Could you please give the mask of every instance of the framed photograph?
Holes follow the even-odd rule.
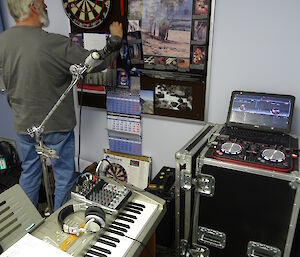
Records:
[[[127,35],[127,39],[128,41],[141,40],[141,31],[135,31],[133,32],[128,32]]]
[[[142,90],[140,91],[141,103],[142,113],[147,114],[154,114],[154,94],[153,90]]]
[[[193,65],[197,65],[202,66],[206,64],[207,55],[206,46],[192,45],[192,49],[191,64]]]
[[[178,83],[164,84],[165,83],[155,85],[155,108],[168,109],[168,110],[192,112],[193,97],[192,86],[180,85],[183,83],[179,82],[176,82]]]
[[[155,57],[153,56],[144,56],[144,62],[145,64],[154,65],[155,59]]]
[[[129,73],[124,69],[119,69],[117,72],[117,85],[121,87],[124,87],[129,88],[130,86],[130,80]]]
[[[73,44],[76,44],[82,47],[84,47],[83,33],[70,33],[70,37]]]
[[[190,65],[190,59],[188,58],[178,58],[178,64],[177,64],[179,72],[180,71],[189,71]]]
[[[141,0],[129,0],[128,3],[128,19],[142,19],[143,7],[143,1]]]
[[[133,64],[143,63],[143,57],[142,44],[138,43],[134,43],[136,44],[128,44],[128,48],[129,54],[131,61],[132,65]]]
[[[141,31],[140,20],[128,20],[128,32],[132,32]]]
[[[208,25],[208,21],[206,20],[194,20],[193,23],[193,33],[192,40],[196,41],[205,42],[207,41]]]
[[[169,70],[177,70],[177,58],[175,57],[167,57],[165,61],[166,69]]]
[[[203,17],[204,17],[208,16],[209,10],[209,1],[207,0],[194,0],[194,13],[195,15],[199,15]]]
[[[153,56],[144,56],[143,61],[144,63],[143,64],[145,69],[153,69],[154,67],[154,63],[155,57]]]
[[[154,110],[153,114],[157,115],[181,118],[200,120],[204,119],[205,90],[205,76],[201,77],[190,80],[183,80],[163,79],[155,78],[143,75],[141,77],[141,91],[145,90],[152,91],[154,97],[153,102]]]
[[[130,61],[128,49],[128,45],[126,41],[127,40],[123,40],[121,49],[120,49],[118,58],[117,59],[117,68],[128,69],[130,69]]]
[[[193,0],[177,1],[166,1],[148,0],[143,2],[142,29],[142,34],[143,54],[151,56],[160,56],[184,58],[190,58],[190,50],[191,30],[192,24],[191,24]]]

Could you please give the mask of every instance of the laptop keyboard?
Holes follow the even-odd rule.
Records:
[[[225,127],[223,132],[222,130],[221,134],[223,134],[228,135],[231,139],[235,139],[237,138],[246,141],[261,143],[272,145],[282,145],[288,148],[291,144],[290,140],[291,140],[290,136],[288,135],[283,134],[279,133],[274,133],[263,131],[258,131],[241,128],[235,127]]]

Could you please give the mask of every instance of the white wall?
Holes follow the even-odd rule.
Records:
[[[296,98],[296,102],[292,132],[300,136],[300,71],[300,0],[266,0],[262,1],[258,0],[248,0],[244,1],[236,0],[217,1],[215,11],[215,25],[213,45],[213,50],[211,84],[208,108],[208,120],[221,123],[225,121],[226,113],[231,92],[236,89],[264,92],[288,94],[293,94]]]
[[[225,123],[231,91],[235,89],[275,93],[292,94],[296,96],[296,103],[292,130],[294,134],[300,135],[300,106],[299,102],[300,96],[300,72],[297,71],[300,67],[300,14],[300,0],[266,0],[262,1],[256,0],[247,0],[243,1],[237,0],[216,0],[213,47],[211,82],[208,106],[208,122]],[[184,120],[167,119],[148,116],[143,118],[143,154],[153,157],[153,176],[157,173],[162,166],[175,166],[174,154],[203,127],[200,123]],[[106,112],[102,110],[84,107],[82,113],[81,157],[90,161],[96,161],[102,158],[102,149],[108,147],[108,142],[106,128]],[[51,23],[48,31],[67,35],[69,31],[67,18],[61,5],[61,1],[46,0]],[[10,26],[14,24],[11,18],[6,18],[6,23]],[[0,137],[2,132],[0,127]]]

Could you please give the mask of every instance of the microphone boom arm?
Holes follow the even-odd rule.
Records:
[[[42,167],[43,176],[47,205],[45,212],[45,216],[49,215],[53,213],[53,202],[51,188],[48,173],[46,162],[46,158],[60,158],[56,155],[56,151],[45,146],[42,139],[42,135],[46,123],[50,118],[70,91],[84,75],[92,71],[93,68],[101,64],[111,53],[120,49],[122,44],[122,38],[116,36],[112,36],[109,40],[106,46],[102,50],[98,51],[92,51],[86,59],[84,64],[82,65],[75,64],[70,66],[69,70],[72,75],[72,79],[69,86],[67,88],[57,101],[40,125],[32,127],[26,130],[30,136],[35,138],[37,145],[35,146],[37,154],[40,155],[40,159]]]

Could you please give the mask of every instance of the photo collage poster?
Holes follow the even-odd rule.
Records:
[[[106,103],[107,91],[111,89],[123,91],[125,95],[140,95],[142,113],[201,120],[204,115],[204,100],[199,104],[200,99],[206,99],[197,93],[205,94],[210,22],[211,0],[128,0],[124,15],[127,22],[123,22],[124,34],[123,45],[116,61],[107,72],[100,75],[88,74],[84,83],[85,87],[82,92],[78,92],[79,96],[83,95],[81,104],[85,106],[107,108]],[[107,29],[105,25],[89,30],[84,30],[73,26],[71,30],[75,41],[79,44],[85,45],[84,33],[103,33]],[[150,77],[161,72],[170,74],[169,79],[163,79],[154,84],[149,80],[141,78],[149,75],[150,71]],[[200,82],[190,83],[181,82],[181,76],[197,76]],[[196,85],[205,89],[198,89]],[[148,81],[146,86],[144,81]]]
[[[204,114],[207,56],[209,37],[210,11],[210,0],[149,0],[145,1],[141,0],[129,0],[128,5],[128,30],[127,35],[128,45],[132,50],[129,52],[132,66],[144,69],[145,74],[141,75],[141,92],[140,92],[142,108],[142,113],[201,120],[204,120]],[[162,72],[170,72],[169,79],[154,79],[147,75],[147,70],[159,74]],[[193,75],[195,74],[200,77],[193,82],[187,82],[180,78],[181,74]]]
[[[208,40],[210,13],[210,0],[149,0],[145,1],[141,0],[129,0],[128,5],[128,32],[127,37],[131,60],[133,66],[151,70],[181,72],[200,74],[205,75],[207,58]]]

